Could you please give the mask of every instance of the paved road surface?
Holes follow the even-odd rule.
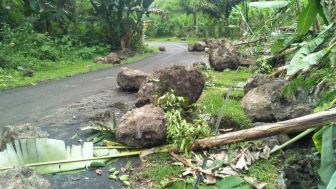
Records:
[[[85,98],[104,90],[117,88],[116,77],[122,66],[119,66],[109,69],[93,72],[59,80],[51,81],[39,84],[35,86],[24,87],[0,92],[0,127],[35,121],[44,116],[51,114],[57,109]],[[175,64],[184,65],[192,63],[200,59],[201,56],[187,52],[187,44],[179,43],[165,42],[167,43],[152,43],[149,45],[157,46],[161,45],[165,46],[167,50],[157,55],[135,63],[126,66],[130,68],[142,70],[148,72],[152,72],[160,68]],[[118,94],[116,94],[116,99]]]

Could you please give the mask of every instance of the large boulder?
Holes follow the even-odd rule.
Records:
[[[236,49],[230,41],[226,39],[222,39],[224,40],[214,41],[208,41],[209,51],[209,58],[210,66],[214,68],[217,71],[222,71],[226,69],[236,69],[239,67],[240,63],[240,58],[238,53]]]
[[[266,74],[260,74],[258,75],[257,75],[251,78],[249,78],[245,86],[244,87],[244,94],[246,94],[251,90],[261,85],[263,85],[270,82],[274,80],[275,79]]]
[[[270,81],[264,78],[263,82],[266,82],[258,86],[249,90],[242,100],[242,104],[243,108],[247,115],[252,121],[257,122],[268,122],[281,121],[291,119],[309,114],[313,111],[309,104],[305,104],[294,101],[289,98],[283,97],[281,93],[285,85],[284,81],[280,79],[273,79]],[[255,82],[255,86],[259,83]]]
[[[148,74],[142,71],[129,69],[130,68],[122,68],[122,69],[118,74],[117,78],[117,82],[119,86],[122,90],[129,91],[138,91],[140,87],[145,81],[148,76]]]
[[[159,145],[163,143],[165,139],[166,133],[165,120],[164,116],[164,112],[162,108],[151,105],[147,105],[141,108],[137,108],[127,112],[120,120],[116,129],[116,140],[121,143],[125,144],[129,146],[140,147],[147,147]]]
[[[276,80],[269,83],[260,86],[251,90],[243,97],[242,101],[242,105],[248,117],[252,119],[252,121],[266,122],[270,122],[275,121],[275,118],[273,110],[274,110],[275,104],[279,102],[280,95],[283,88],[285,84],[285,82],[281,80]]]
[[[96,63],[99,64],[119,64],[121,63],[121,59],[117,53],[111,53],[106,56],[104,57],[97,57],[95,60]]]
[[[206,45],[206,43],[202,41],[200,41],[194,44],[194,50],[199,52],[204,51],[205,51]]]
[[[136,101],[136,106],[140,107],[148,103],[152,102],[155,96],[158,97],[162,96],[168,92],[174,89],[176,95],[184,97],[189,100],[190,104],[196,102],[199,98],[202,92],[205,85],[205,80],[201,72],[194,68],[181,66],[174,66],[165,68],[156,72],[148,78],[146,82],[141,86],[138,92],[138,98]]]
[[[25,124],[16,126],[8,126],[4,127],[0,137],[0,150],[1,150],[5,149],[7,143],[9,143],[17,139],[37,138],[46,138],[49,136],[48,133],[41,131],[29,123]]]
[[[20,166],[4,171],[0,171],[0,183],[1,189],[52,189],[52,187],[50,183],[44,178],[42,176],[38,175],[30,168]]]
[[[205,42],[201,41],[195,43],[193,44],[189,44],[188,46],[188,50],[189,52],[193,52],[195,51],[200,52],[205,51],[206,47],[207,46]]]

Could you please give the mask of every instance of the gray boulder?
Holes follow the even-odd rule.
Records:
[[[194,44],[194,51],[196,51],[200,52],[205,51],[206,45],[206,43],[202,41],[200,41]]]
[[[184,97],[189,100],[190,104],[196,102],[199,98],[202,92],[205,85],[205,80],[201,72],[194,68],[187,67],[181,66],[173,66],[166,68],[162,69],[156,72],[147,79],[145,83],[141,86],[138,92],[138,97],[136,101],[136,106],[140,107],[148,103],[152,102],[155,96],[158,97],[162,96],[168,92],[174,89],[176,95]]]
[[[4,171],[0,171],[0,183],[1,189],[52,189],[51,185],[46,179],[41,176],[36,174],[31,168],[23,167],[24,166],[20,166]]]
[[[121,63],[121,59],[117,53],[111,53],[106,56],[102,57],[97,57],[95,60],[96,63],[99,64],[119,64]]]
[[[166,51],[166,48],[164,46],[160,46],[159,49],[161,52]]]
[[[234,69],[234,70],[238,68],[240,64],[240,58],[238,53],[236,49],[230,41],[226,39],[218,41],[210,41],[208,42],[209,50],[209,60],[210,66],[214,68],[217,71],[223,71],[226,69]]]
[[[274,80],[275,79],[266,74],[260,74],[258,75],[257,75],[253,77],[248,79],[247,83],[244,87],[244,94],[246,94],[251,90],[261,85],[263,85],[270,82]]]
[[[116,129],[116,140],[121,143],[125,144],[129,146],[140,147],[147,147],[160,145],[164,142],[166,134],[165,120],[164,116],[164,112],[162,108],[151,105],[146,105],[145,107],[137,108],[127,112],[120,120]]]
[[[283,97],[281,93],[285,85],[285,81],[278,79],[273,79],[272,81],[262,84],[255,88],[249,90],[242,100],[242,105],[245,112],[250,119],[255,122],[268,122],[281,121],[295,118],[309,114],[312,112],[312,108],[309,104],[305,104],[297,102],[285,97]]]
[[[1,150],[5,149],[7,143],[9,143],[17,139],[37,138],[46,138],[49,136],[48,133],[41,131],[29,123],[25,124],[16,126],[8,126],[4,127],[0,137],[0,150]]]
[[[119,72],[117,78],[117,82],[119,86],[122,90],[129,91],[138,91],[140,87],[145,81],[148,76],[148,74],[144,72],[138,70],[134,70],[127,68],[122,68],[122,71]]]
[[[194,52],[194,44],[188,44],[188,51],[190,52]]]

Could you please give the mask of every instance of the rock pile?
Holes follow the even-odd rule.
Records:
[[[102,57],[97,57],[95,60],[96,63],[99,64],[120,64],[121,62],[121,60],[118,54],[116,53],[111,53],[106,56]]]

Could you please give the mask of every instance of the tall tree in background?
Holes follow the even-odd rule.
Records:
[[[142,32],[143,28],[142,24],[142,19],[143,15],[147,13],[150,6],[154,0],[90,0],[93,7],[96,15],[102,19],[104,31],[109,42],[113,47],[125,48],[129,48],[140,42],[142,38]]]

